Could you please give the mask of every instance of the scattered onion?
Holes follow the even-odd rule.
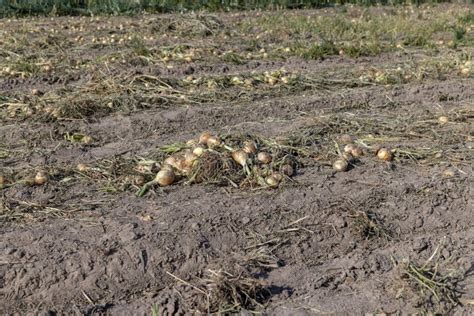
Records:
[[[85,172],[89,170],[91,168],[89,167],[85,164],[81,163],[79,163],[76,168],[78,168],[76,169],[80,172]]]
[[[272,161],[272,157],[270,153],[266,152],[259,152],[257,156],[258,161],[259,161],[264,164],[268,164]]]
[[[338,172],[342,172],[347,171],[349,165],[347,161],[344,159],[337,159],[333,164],[333,168]]]
[[[91,144],[93,141],[92,137],[87,135],[86,135],[81,138],[81,142],[87,145]]]
[[[449,118],[446,116],[441,116],[438,118],[438,122],[441,124],[445,124],[449,122]]]
[[[384,148],[380,148],[377,153],[377,157],[381,160],[387,161],[391,161],[393,158],[392,151],[391,153],[390,149]]]
[[[175,178],[175,175],[173,171],[168,169],[161,169],[157,174],[154,180],[157,183],[161,186],[166,186],[170,185],[174,182]]]
[[[47,173],[43,171],[38,171],[40,172],[37,172],[34,178],[34,183],[38,185],[42,185],[46,183],[48,180],[48,175]]]
[[[271,187],[274,188],[278,187],[280,182],[277,177],[273,174],[269,176],[265,179],[266,184]]]

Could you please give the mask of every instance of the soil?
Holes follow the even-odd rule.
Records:
[[[0,269],[1,301],[0,310],[3,315],[107,314],[122,315],[180,315],[207,312],[210,271],[223,271],[242,277],[247,276],[260,286],[255,298],[261,305],[245,305],[240,313],[247,315],[251,309],[268,315],[361,314],[406,314],[433,311],[458,315],[474,315],[474,235],[473,168],[474,86],[472,77],[450,76],[440,80],[434,78],[394,85],[366,85],[328,89],[309,89],[233,101],[216,99],[212,102],[159,106],[80,119],[46,120],[1,118],[0,145],[10,154],[0,160],[1,172],[16,179],[38,168],[58,171],[44,186],[13,185],[2,190],[1,257]],[[181,183],[165,188],[156,188],[140,199],[132,189],[107,192],[101,183],[75,176],[67,167],[75,168],[78,163],[95,164],[143,155],[164,145],[195,138],[204,130],[219,133],[247,133],[274,138],[321,126],[319,119],[335,116],[364,123],[377,118],[396,126],[390,146],[397,148],[447,148],[435,158],[408,159],[402,155],[390,163],[383,163],[368,153],[347,172],[334,173],[328,160],[305,162],[289,182],[277,189],[245,189],[205,184],[185,185]],[[390,52],[371,57],[353,58],[338,56],[313,61],[296,58],[250,61],[242,65],[204,59],[191,63],[177,63],[173,69],[160,66],[117,67],[115,77],[125,77],[134,71],[181,79],[191,74],[196,77],[270,71],[284,67],[287,71],[308,74],[334,74],[371,67],[382,68],[418,58],[420,51]],[[410,261],[421,267],[427,262],[446,275],[457,292],[455,305],[442,297],[440,302],[426,289],[407,277],[406,268]],[[48,83],[40,75],[25,79],[0,78],[0,94],[12,96],[38,89],[45,93],[86,84],[93,75],[83,71],[65,81]],[[368,131],[377,136],[381,125],[372,127],[355,125],[342,126],[331,134],[332,140],[346,132],[360,138]],[[63,138],[66,131],[93,135],[94,145],[71,144]],[[35,18],[35,25],[67,25],[67,18]],[[141,18],[103,18],[104,25],[128,20],[139,24]],[[431,122],[428,134],[420,135],[418,128],[428,118]],[[229,25],[239,16],[222,13],[220,19]],[[451,118],[447,124],[438,124],[437,119],[443,113]],[[83,56],[97,56],[105,51],[91,50]]]

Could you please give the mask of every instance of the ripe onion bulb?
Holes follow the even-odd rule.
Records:
[[[38,185],[42,185],[48,182],[48,175],[47,173],[43,171],[38,171],[40,172],[37,172],[34,179],[34,183]]]
[[[247,165],[248,154],[244,151],[242,150],[232,151],[232,156],[233,160],[243,167]]]
[[[348,167],[348,162],[344,159],[337,159],[333,164],[333,168],[338,172],[342,172],[347,171]]]
[[[175,175],[173,171],[168,169],[161,169],[157,174],[154,181],[158,183],[161,186],[166,186],[170,185],[174,182],[175,178]]]
[[[392,152],[389,149],[385,148],[380,148],[377,153],[377,157],[381,160],[387,161],[391,161],[393,158]]]

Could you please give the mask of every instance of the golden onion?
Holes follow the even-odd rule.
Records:
[[[170,185],[174,182],[175,178],[175,175],[173,171],[168,169],[163,169],[159,171],[155,177],[154,181],[160,185],[161,186],[166,186]]]
[[[380,148],[377,153],[377,157],[381,160],[387,161],[391,161],[393,158],[393,156],[391,150],[386,148]]]
[[[333,168],[338,172],[342,172],[347,171],[349,165],[347,161],[344,159],[337,159],[333,164]]]

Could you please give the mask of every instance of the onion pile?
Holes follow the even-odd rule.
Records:
[[[184,178],[188,179],[186,183],[205,182],[220,176],[225,179],[234,186],[242,186],[248,184],[273,188],[277,188],[285,178],[292,177],[295,173],[295,158],[284,151],[278,151],[278,155],[274,156],[269,145],[260,145],[253,139],[242,140],[237,137],[228,136],[224,142],[222,138],[209,132],[204,132],[195,140],[189,140],[181,147],[171,149],[172,154],[168,155],[161,163],[157,163],[160,167],[153,180],[145,183],[138,193],[139,196],[143,195],[150,186],[157,185],[164,187],[171,185]],[[150,174],[149,170],[143,173],[140,167],[139,173]]]

